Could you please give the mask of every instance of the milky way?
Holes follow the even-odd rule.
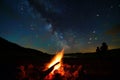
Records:
[[[78,0],[1,0],[0,3],[0,32],[0,36],[10,41],[18,44],[24,47],[26,47],[36,49],[45,52],[53,54],[57,51],[62,49],[63,48],[64,48],[66,53],[87,52],[94,52],[97,46],[101,46],[101,42],[105,42],[109,45],[109,49],[118,48],[120,48],[120,1],[118,0],[82,0],[84,1]]]

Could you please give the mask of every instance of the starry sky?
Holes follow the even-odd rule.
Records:
[[[63,48],[65,49],[65,53],[88,52],[95,52],[97,46],[101,46],[101,42],[105,42],[109,45],[109,49],[120,48],[120,0],[0,0],[0,37],[2,37],[10,41],[20,45],[24,47],[36,49],[45,52],[52,54],[53,54],[57,51],[62,49]]]

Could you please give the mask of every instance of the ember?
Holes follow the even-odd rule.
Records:
[[[55,64],[55,63],[60,62],[59,64],[55,65],[55,66],[51,73],[44,78],[44,80],[51,80],[56,78],[56,77],[60,79],[60,80],[64,80],[68,79],[71,80],[75,80],[78,76],[79,72],[81,68],[81,66],[76,66],[76,68],[74,64],[74,66],[71,66],[67,64],[63,64],[62,60],[64,52],[64,48],[63,50],[57,53],[52,59],[50,63],[48,63],[47,67],[49,68]]]
[[[82,65],[71,65],[63,63],[62,60],[64,52],[64,49],[62,50],[55,55],[47,65],[45,65],[45,69],[43,70],[39,70],[41,69],[36,68],[31,64],[29,65],[27,70],[23,69],[22,67],[22,70],[20,65],[20,69],[19,67],[20,70],[19,73],[17,76],[18,80],[23,80],[27,78],[27,80],[75,80],[80,79],[81,75],[80,77],[80,74],[82,70]],[[20,76],[19,74],[24,74],[24,75],[20,77]],[[31,66],[33,67],[30,67]]]

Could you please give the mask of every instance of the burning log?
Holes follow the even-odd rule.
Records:
[[[45,73],[44,79],[42,80],[76,80],[79,76],[79,72],[81,71],[82,67],[82,65],[72,65],[74,66],[67,64],[63,64],[62,61],[63,56],[64,52],[64,49],[62,50],[56,54],[46,66],[46,70],[47,69]]]
[[[55,64],[47,70],[42,73],[44,74],[40,76],[43,76],[40,78],[44,79],[47,75],[51,73],[56,65],[60,63],[61,62],[58,62]]]
[[[58,69],[59,69],[62,64],[61,65],[64,52],[64,49],[62,50],[55,55],[47,65],[46,68],[47,70],[49,68],[58,62],[61,62],[55,66],[53,71],[57,70]]]
[[[37,68],[37,70],[32,67],[32,71],[31,69],[29,69],[25,72],[28,74],[26,75],[31,74],[30,76],[27,76],[28,80],[32,80],[30,79],[35,80],[80,80],[78,79],[83,80],[81,79],[85,80],[81,77],[85,76],[83,74],[83,70],[81,69],[83,69],[82,65],[72,65],[63,63],[62,60],[64,52],[64,49],[59,52],[54,56],[53,57],[50,62],[45,65],[44,68],[46,69],[39,70],[39,68]],[[24,80],[22,77],[22,79],[20,78],[18,79]],[[38,73],[37,75],[35,74]],[[35,75],[37,76],[34,76]]]

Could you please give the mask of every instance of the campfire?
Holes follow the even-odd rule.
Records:
[[[82,77],[81,72],[83,72],[82,69],[82,65],[73,65],[67,64],[63,62],[64,49],[60,50],[62,51],[56,53],[50,61],[51,62],[49,62],[45,65],[43,70],[38,69],[37,73],[34,68],[36,66],[32,65],[29,65],[31,66],[27,69],[29,70],[24,70],[23,66],[24,67],[23,65],[22,68],[20,67],[21,68],[21,72],[20,74],[24,75],[20,77],[18,74],[19,77],[17,77],[21,80],[24,80],[24,78],[28,78],[28,80],[76,80],[80,79],[81,75]],[[34,74],[34,78],[33,76]]]
[[[64,49],[61,51],[57,53],[56,53],[56,55],[53,57],[52,60],[46,65],[46,69],[48,69],[54,65],[55,65],[53,70],[52,71],[51,73],[53,73],[55,70],[59,70],[62,65],[62,58],[63,58],[63,54],[64,54]],[[57,65],[56,63],[58,63]],[[56,64],[56,65],[55,64]]]
[[[67,79],[72,80],[76,80],[77,77],[78,79],[79,73],[80,69],[81,71],[82,66],[81,65],[77,66],[79,65],[72,65],[64,64],[62,61],[62,60],[64,53],[64,49],[62,50],[61,51],[56,53],[56,55],[54,55],[54,56],[49,63],[47,63],[45,71],[46,70],[47,70],[53,66],[53,70],[47,75],[46,76],[44,79],[45,80],[55,80],[53,79],[57,80],[56,79],[58,80],[59,77],[59,80],[69,80]]]

